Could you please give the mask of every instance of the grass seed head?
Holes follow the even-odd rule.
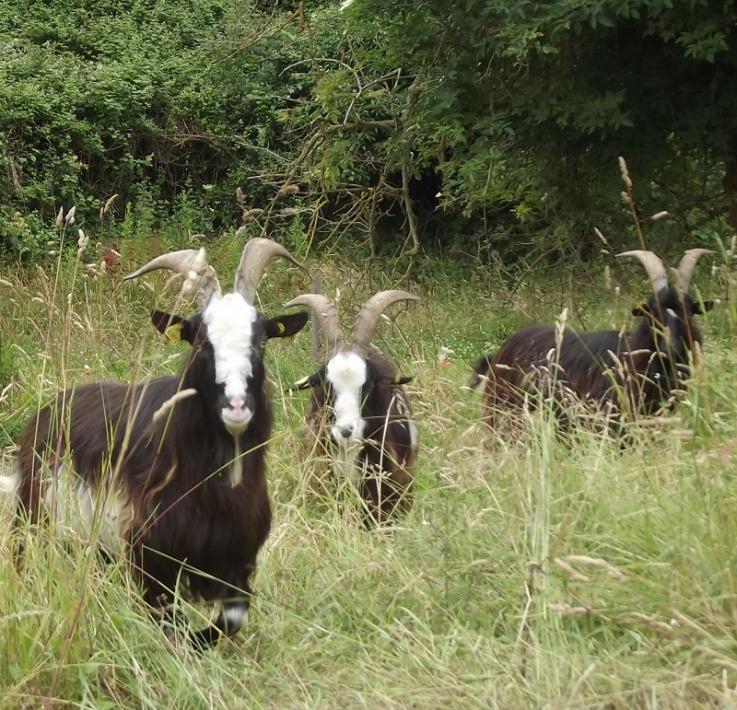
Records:
[[[619,156],[618,161],[622,178],[625,185],[628,191],[632,191],[633,184],[631,180],[626,162],[623,156]]]

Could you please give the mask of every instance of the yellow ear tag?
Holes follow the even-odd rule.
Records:
[[[277,325],[277,330],[280,335],[284,333],[286,330],[286,328],[283,322],[278,322]]]
[[[164,332],[164,335],[167,341],[171,343],[176,343],[181,341],[182,323],[174,323],[167,327]]]

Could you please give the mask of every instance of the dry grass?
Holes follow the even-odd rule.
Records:
[[[307,482],[308,467],[296,458],[306,395],[287,391],[289,385],[312,369],[308,334],[290,343],[271,342],[267,355],[277,415],[269,475],[275,506],[274,528],[260,559],[256,599],[248,628],[237,639],[199,657],[172,643],[147,619],[123,564],[101,566],[89,550],[39,542],[29,531],[26,565],[20,573],[10,564],[7,534],[0,541],[0,706],[37,707],[42,703],[88,707],[451,707],[728,707],[737,704],[736,620],[737,608],[735,437],[737,372],[729,314],[719,309],[709,317],[704,365],[677,414],[638,432],[626,450],[602,433],[584,433],[571,443],[562,442],[545,416],[533,415],[528,438],[489,449],[478,417],[476,397],[463,388],[471,360],[530,315],[551,319],[557,314],[536,304],[534,292],[520,297],[518,308],[503,318],[495,304],[479,309],[479,284],[443,282],[430,291],[418,285],[426,303],[383,328],[382,342],[416,378],[412,388],[422,444],[414,509],[392,532],[363,533],[351,502],[316,501]],[[157,299],[148,286],[122,286],[107,277],[92,278],[70,261],[51,274],[3,274],[0,297],[2,349],[0,384],[11,383],[0,413],[0,469],[8,465],[6,453],[27,417],[59,387],[84,379],[141,377],[175,370],[182,352],[159,342],[145,315]],[[303,286],[299,274],[277,267],[261,289],[265,311],[272,313]],[[341,284],[343,313],[365,294],[363,276],[338,268],[327,269],[326,286]],[[588,323],[622,325],[628,300],[609,310],[590,306]],[[224,242],[213,259],[224,271],[238,253]],[[447,366],[437,360],[442,348],[452,349]]]

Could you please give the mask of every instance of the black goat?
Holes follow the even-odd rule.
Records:
[[[420,300],[415,296],[403,291],[392,290],[377,293],[365,303],[359,314],[350,347],[341,349],[336,309],[334,305],[322,295],[304,294],[290,301],[286,306],[304,305],[311,307],[320,320],[328,344],[329,356],[327,363],[315,373],[296,384],[299,389],[312,388],[312,403],[306,419],[306,437],[311,448],[315,448],[328,455],[336,475],[348,477],[356,482],[365,507],[364,521],[366,525],[385,522],[396,512],[405,511],[410,508],[411,469],[417,454],[418,442],[416,426],[412,420],[409,402],[403,386],[412,379],[399,376],[396,367],[370,344],[382,312],[391,304],[400,300]]]
[[[558,404],[569,393],[589,407],[617,417],[625,410],[632,415],[655,413],[672,395],[687,374],[692,351],[701,345],[702,337],[692,317],[712,308],[713,302],[698,303],[688,294],[695,263],[709,250],[693,249],[686,252],[679,266],[676,286],[669,285],[663,262],[652,252],[640,250],[619,254],[639,258],[650,278],[654,295],[643,305],[633,309],[632,313],[643,320],[631,331],[607,331],[575,333],[567,329],[560,331],[551,325],[530,326],[510,336],[495,353],[484,356],[473,365],[474,373],[468,385],[475,388],[484,382],[483,417],[492,429],[497,430],[498,419],[510,411],[520,411],[532,393],[552,394]]]
[[[17,491],[19,516],[35,522],[49,514],[59,524],[87,533],[98,531],[100,540],[107,548],[127,548],[135,577],[143,587],[145,600],[154,609],[169,607],[180,576],[190,598],[221,602],[222,608],[214,624],[190,635],[198,648],[214,644],[222,634],[234,634],[246,620],[257,554],[269,533],[271,516],[264,459],[271,432],[271,411],[266,391],[262,348],[269,338],[290,336],[306,325],[307,312],[267,319],[252,306],[256,288],[270,258],[280,256],[298,264],[285,248],[267,239],[253,239],[245,246],[232,293],[222,295],[215,271],[206,261],[204,249],[180,251],[162,255],[126,278],[133,279],[155,269],[166,268],[184,275],[184,291],[196,290],[201,311],[188,320],[155,310],[151,319],[160,332],[186,341],[193,346],[179,374],[143,383],[100,382],[78,386],[57,395],[55,403],[42,409],[29,423],[21,437],[16,472],[0,480],[0,489]]]

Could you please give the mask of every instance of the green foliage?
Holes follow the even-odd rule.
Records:
[[[646,215],[667,208],[674,219],[662,241],[684,240],[685,232],[726,215],[728,196],[719,182],[729,164],[737,158],[737,119],[731,107],[737,98],[737,86],[731,79],[737,66],[737,11],[733,3],[672,1],[511,3],[488,0],[421,3],[356,0],[346,12],[348,29],[342,55],[363,88],[352,91],[347,66],[325,66],[335,80],[321,78],[319,86],[333,88],[314,92],[314,114],[329,122],[353,122],[356,128],[323,145],[319,166],[327,162],[332,169],[319,174],[326,188],[336,190],[336,180],[357,180],[357,160],[369,171],[362,184],[376,182],[376,173],[390,174],[407,168],[415,177],[428,170],[439,174],[443,187],[438,206],[452,217],[460,212],[471,217],[470,228],[477,230],[482,217],[486,236],[502,251],[509,252],[531,232],[545,243],[550,226],[566,229],[563,249],[578,248],[582,235],[593,250],[592,225],[598,224],[620,244],[633,242],[624,234],[628,216],[612,197],[622,189],[615,157],[625,155],[637,184],[639,205]],[[387,118],[397,121],[396,131],[368,135],[361,125]],[[694,203],[706,206],[695,221]],[[330,156],[337,149],[342,161]]]
[[[53,228],[34,211],[24,215],[17,211],[8,212],[0,209],[0,259],[14,256],[26,260],[38,260],[48,252],[47,242],[55,237]]]
[[[351,241],[369,233],[373,247],[400,250],[410,237],[424,247],[461,245],[470,253],[519,257],[531,252],[595,255],[592,227],[597,224],[618,247],[634,245],[628,210],[615,199],[622,186],[615,158],[625,155],[635,181],[638,206],[644,216],[667,209],[672,219],[654,230],[655,249],[686,241],[737,215],[736,14],[735,4],[706,0],[555,1],[551,2],[356,0],[341,12],[338,1],[290,2],[207,0],[0,1],[0,258],[39,259],[58,207],[76,205],[80,227],[115,233],[117,219],[142,211],[141,222],[154,231],[172,214],[181,214],[181,234],[238,227],[242,208],[264,207],[268,215],[253,230],[286,234],[289,225],[271,203],[280,184],[297,180],[303,188],[300,205],[317,215],[306,228],[308,243]],[[99,209],[110,195],[119,195],[115,210],[98,226]],[[244,206],[232,199],[237,186],[244,190]]]
[[[274,148],[281,138],[282,126],[279,115],[290,95],[303,89],[307,80],[303,65],[284,72],[285,67],[308,56],[309,34],[288,14],[272,27],[251,3],[230,3],[223,0],[179,0],[175,2],[54,0],[48,3],[2,0],[0,9],[0,202],[5,216],[20,212],[29,223],[24,227],[2,219],[0,239],[3,253],[34,259],[47,234],[35,221],[52,223],[60,205],[76,206],[80,225],[91,228],[107,198],[118,193],[118,215],[152,207],[154,220],[183,209],[183,228],[211,230],[214,224],[234,224],[239,214],[232,197],[236,186],[256,186],[248,195],[252,207],[274,188],[255,185],[253,178],[284,163]]]

